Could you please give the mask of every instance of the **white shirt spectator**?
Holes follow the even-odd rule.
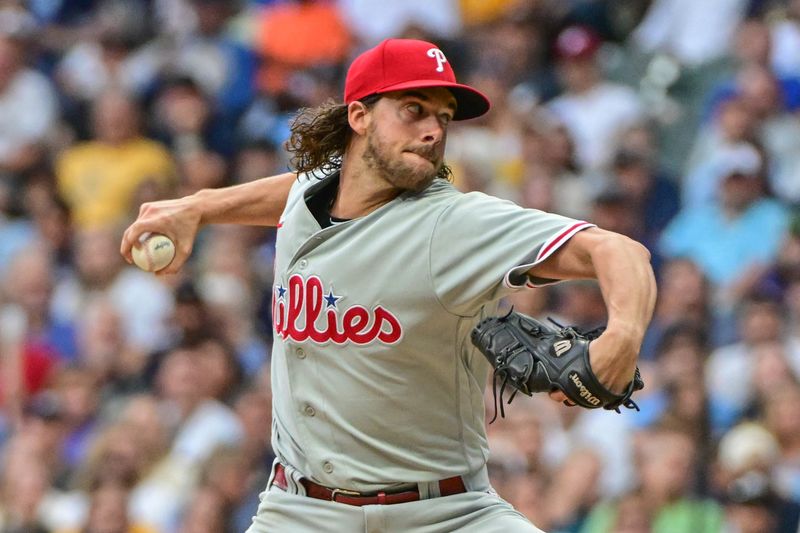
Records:
[[[146,352],[152,351],[165,345],[169,338],[168,319],[172,311],[174,302],[170,289],[151,274],[126,266],[104,293],[114,305],[117,312],[122,319],[127,342]],[[76,278],[68,278],[58,283],[55,289],[51,306],[54,316],[72,323],[84,312],[84,307],[91,297]]]
[[[582,449],[591,449],[601,457],[603,467],[599,479],[600,492],[610,498],[622,494],[631,489],[636,482],[636,473],[633,461],[633,439],[635,429],[629,416],[610,416],[609,411],[597,410],[585,410],[580,412],[572,424],[568,427],[563,426],[559,417],[546,416],[555,412],[546,404],[542,404],[545,423],[543,458],[547,464],[561,464],[572,452]]]
[[[367,45],[371,46],[386,38],[398,36],[410,26],[418,27],[440,38],[451,38],[457,36],[462,28],[459,5],[458,0],[405,0],[401,2],[376,2],[372,0],[338,0],[342,16],[355,34]]]
[[[646,52],[662,52],[674,55],[683,65],[698,66],[722,57],[727,53],[735,31],[745,14],[749,4],[748,0],[655,0],[651,5],[645,17],[633,34],[633,41]]]
[[[58,107],[56,95],[48,79],[42,74],[31,69],[23,69],[18,72],[6,89],[0,95],[0,162],[5,162],[24,146],[42,141],[58,119]]]
[[[208,399],[201,403],[179,427],[170,454],[155,467],[136,487],[132,492],[128,511],[137,521],[153,526],[159,531],[170,533],[177,531],[181,513],[199,482],[202,466],[217,448],[225,446],[235,446],[243,440],[244,432],[241,423],[232,410],[216,400]]]
[[[207,399],[196,408],[182,424],[174,440],[171,454],[179,456],[184,461],[199,465],[208,459],[217,447],[224,446],[232,446],[240,442],[245,435],[240,421],[232,410],[217,400]]]
[[[644,115],[643,107],[637,93],[627,86],[609,82],[600,82],[591,89],[579,94],[566,93],[549,102],[548,108],[567,128],[575,143],[577,159],[582,167],[587,170],[600,170],[610,161],[616,146],[617,137],[623,130],[639,121]]]
[[[795,116],[787,114],[782,115],[766,120],[761,127],[761,140],[767,153],[770,164],[769,173],[770,184],[774,193],[781,199],[794,204],[800,203],[800,124]],[[800,48],[797,53],[800,57]]]
[[[58,66],[57,75],[67,91],[73,95],[90,101],[112,87],[119,87],[134,94],[141,94],[148,89],[155,79],[164,63],[164,52],[154,43],[130,54],[113,69],[104,61],[102,46],[93,40],[77,44],[69,50]]]
[[[780,75],[784,75],[795,76],[800,75],[800,25],[794,20],[783,20],[773,25],[771,29],[771,61],[773,69]]]
[[[754,390],[753,377],[756,364],[756,355],[753,347],[741,342],[716,348],[710,355],[706,363],[706,388],[710,398],[718,402],[727,409],[741,412],[752,398]],[[796,377],[800,377],[800,339],[789,338],[784,344],[784,350],[787,364]]]

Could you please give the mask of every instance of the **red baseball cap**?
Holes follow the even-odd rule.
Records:
[[[555,43],[555,51],[558,59],[565,60],[580,60],[592,58],[602,45],[602,40],[598,34],[589,27],[577,25],[565,28],[558,36]]]
[[[426,41],[406,39],[387,39],[376,46],[364,52],[353,61],[348,71],[345,83],[344,99],[347,104],[371,95],[406,89],[434,87],[444,87],[450,90],[456,99],[457,107],[453,120],[463,120],[477,117],[487,112],[491,105],[487,97],[479,91],[467,85],[457,83],[453,70],[442,51],[435,45]]]

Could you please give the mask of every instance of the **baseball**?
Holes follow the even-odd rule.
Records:
[[[132,257],[135,264],[143,270],[150,272],[156,272],[161,270],[169,265],[175,256],[175,244],[167,237],[160,234],[151,234],[143,237],[140,242],[140,246],[134,246],[132,249]]]

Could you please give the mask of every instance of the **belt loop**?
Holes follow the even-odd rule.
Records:
[[[418,490],[421,500],[428,499],[436,498],[440,496],[439,481],[435,481],[431,482],[418,482]]]
[[[270,473],[267,484],[267,491],[273,485],[279,463],[278,458],[274,459]]]
[[[386,493],[381,491],[377,493],[378,504],[383,505],[387,504],[386,503]]]

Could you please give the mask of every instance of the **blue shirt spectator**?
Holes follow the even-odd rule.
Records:
[[[775,258],[789,221],[789,215],[785,205],[764,195],[764,186],[762,177],[763,163],[759,153],[750,145],[742,144],[735,150],[721,152],[713,179],[717,186],[717,195],[713,202],[684,207],[663,232],[660,243],[662,252],[669,257],[686,257],[695,261],[711,282],[722,287],[731,286],[753,267],[767,264]]]

